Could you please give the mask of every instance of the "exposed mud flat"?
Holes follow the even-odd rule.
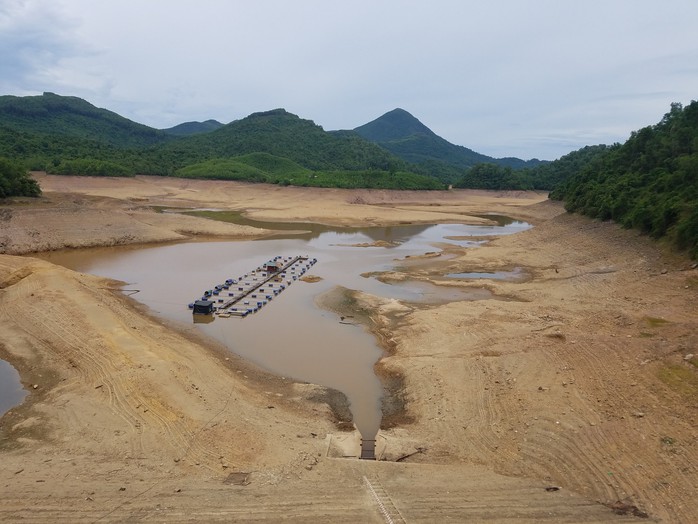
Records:
[[[393,393],[395,407],[384,406],[386,425],[378,437],[377,452],[390,463],[335,459],[356,447],[335,428],[335,419],[323,389],[263,373],[188,327],[153,319],[117,290],[119,284],[26,257],[0,256],[0,356],[16,367],[30,392],[23,404],[0,419],[0,518],[6,521],[60,519],[77,522],[178,519],[287,521],[382,522],[363,478],[378,482],[407,522],[460,521],[598,522],[643,520],[642,514],[667,522],[692,522],[696,516],[694,498],[698,482],[696,349],[698,342],[698,273],[689,261],[663,252],[649,240],[611,225],[569,215],[540,195],[456,191],[445,193],[320,190],[147,178],[115,180],[39,176],[46,199],[6,205],[0,227],[4,253],[114,242],[148,242],[213,234],[209,224],[192,227],[194,217],[158,217],[148,206],[226,207],[266,219],[340,224],[446,222],[492,211],[531,222],[537,227],[515,235],[492,239],[474,250],[452,245],[440,256],[415,257],[396,271],[405,279],[447,280],[444,272],[492,272],[519,267],[528,275],[525,281],[488,280],[488,290],[505,300],[460,301],[420,306],[347,292],[339,306],[378,335],[388,354],[376,367]],[[222,235],[268,234],[224,223]]]

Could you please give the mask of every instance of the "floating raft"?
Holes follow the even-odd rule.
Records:
[[[286,257],[278,256],[251,271],[237,278],[230,278],[203,293],[202,297],[188,305],[195,315],[214,315],[224,318],[233,316],[242,317],[258,311],[305,274],[307,270],[317,262],[316,258],[311,259],[307,256]]]

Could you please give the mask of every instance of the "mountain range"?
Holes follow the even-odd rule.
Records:
[[[376,119],[353,130],[360,136],[381,146],[406,161],[417,164],[432,164],[436,162],[459,168],[468,168],[479,163],[492,163],[516,169],[538,165],[542,162],[536,159],[526,161],[514,157],[496,159],[476,152],[466,147],[452,144],[438,135],[404,109],[397,108]]]
[[[45,93],[38,96],[0,96],[0,154],[11,157],[60,161],[69,157],[88,157],[130,165],[133,169],[152,174],[171,174],[178,169],[196,162],[261,152],[289,159],[308,169],[343,170],[377,169],[409,171],[436,178],[447,183],[453,182],[469,167],[482,161],[517,168],[538,164],[538,160],[496,159],[450,143],[437,135],[405,110],[395,109],[368,123],[353,130],[325,131],[319,126],[282,109],[254,113],[245,118],[226,124],[213,120],[183,123],[167,129],[156,129],[134,122],[106,109],[98,108],[81,98]],[[147,151],[139,153],[140,162],[131,157],[136,150]]]
[[[352,188],[411,189],[477,188],[482,189],[552,189],[551,198],[564,199],[567,210],[580,212],[602,220],[610,219],[658,238],[668,237],[670,243],[698,258],[698,101],[684,107],[676,102],[658,124],[635,131],[624,144],[588,146],[548,163],[510,158],[495,159],[444,140],[404,109],[395,109],[356,129],[326,132],[321,126],[281,109],[255,113],[225,125],[214,120],[184,123],[169,129],[154,129],[127,119],[111,111],[98,108],[79,98],[46,93],[31,97],[0,96],[0,197],[38,194],[40,189],[27,173],[27,169],[59,174],[107,176],[130,176],[141,174],[264,182],[283,185]]]

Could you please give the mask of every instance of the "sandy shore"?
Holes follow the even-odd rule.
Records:
[[[37,175],[45,197],[0,203],[0,357],[15,365],[30,395],[0,420],[0,521],[194,521],[385,522],[376,497],[395,522],[492,521],[607,522],[652,519],[665,522],[695,522],[695,494],[698,490],[697,369],[698,317],[698,271],[686,260],[627,230],[566,214],[560,206],[535,193],[345,191],[143,177],[125,180]],[[214,236],[233,239],[264,236],[268,231],[153,210],[157,207],[238,209],[255,219],[353,225],[483,221],[478,215],[496,213],[531,221],[535,228],[467,250],[448,244],[439,247],[451,256],[414,256],[381,279],[424,279],[443,285],[488,287],[495,299],[420,306],[348,292],[330,306],[363,318],[387,352],[376,368],[393,394],[386,399],[384,425],[378,440],[379,462],[340,458],[357,453],[357,434],[339,431],[331,406],[332,393],[314,385],[296,384],[254,368],[188,326],[172,326],[154,318],[118,291],[118,283],[60,268],[26,255],[59,248],[161,242]],[[452,281],[442,275],[454,272],[489,272],[518,269],[517,280]]]

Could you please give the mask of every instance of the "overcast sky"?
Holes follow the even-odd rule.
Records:
[[[698,97],[698,2],[694,0],[355,0],[342,2],[327,0],[0,0],[0,94],[31,95],[47,91],[79,97],[151,127],[166,128],[185,121],[213,119],[226,123],[259,111],[282,107],[329,130],[355,128],[395,108],[404,108],[443,138],[489,156],[552,159],[589,144],[624,142],[632,131],[658,122],[673,102],[689,103]]]

